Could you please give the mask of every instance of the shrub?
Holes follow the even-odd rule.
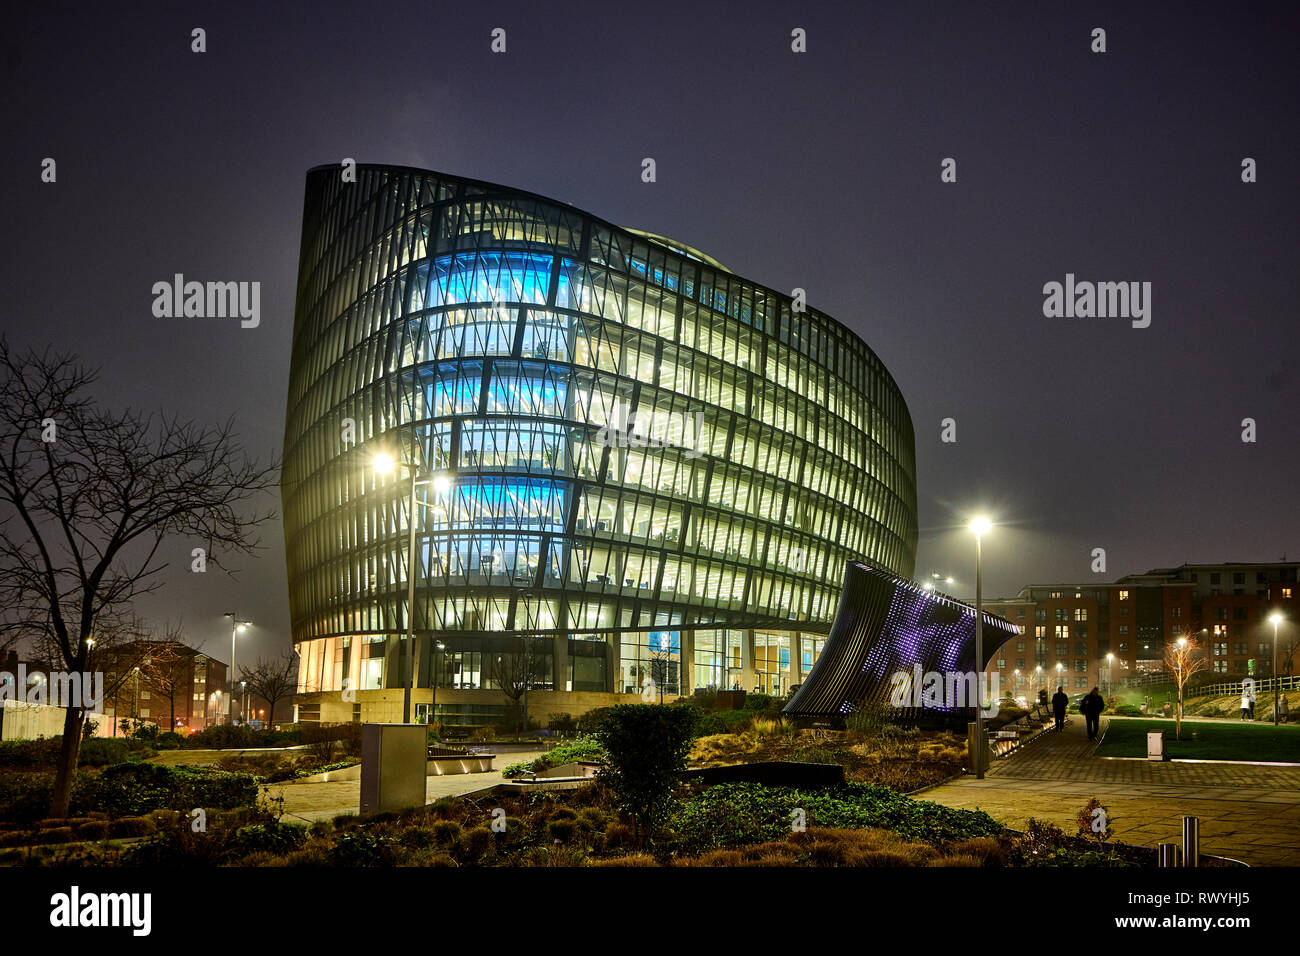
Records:
[[[571,734],[577,731],[577,721],[570,713],[553,713],[548,723],[548,729],[563,734]]]
[[[461,845],[463,857],[469,861],[476,861],[482,858],[491,848],[493,841],[493,834],[491,830],[485,827],[475,827],[464,832]]]
[[[178,749],[183,745],[184,739],[180,734],[174,731],[169,731],[158,734],[153,746],[160,750],[167,750]]]
[[[574,819],[551,819],[547,825],[547,835],[552,841],[564,844],[570,843],[577,832],[577,825]]]
[[[74,831],[78,840],[100,840],[108,837],[109,827],[109,822],[105,820],[90,820],[75,827]]]
[[[461,827],[457,822],[449,820],[441,820],[433,825],[433,837],[440,846],[452,846],[459,840],[461,833]]]
[[[253,776],[195,767],[162,765],[145,763],[127,763],[110,767],[101,774],[95,788],[95,805],[114,816],[137,815],[157,809],[168,808],[188,811],[196,807],[223,809],[255,805],[257,796],[257,786]]]
[[[150,835],[157,831],[157,826],[154,821],[146,817],[124,817],[109,821],[108,828],[108,835],[112,838],[130,838]]]
[[[263,852],[277,854],[285,854],[298,849],[307,841],[307,829],[304,825],[280,823],[279,820],[245,827],[237,831],[236,846],[241,853]]]
[[[802,792],[792,788],[741,783],[713,786],[695,795],[680,809],[672,823],[685,852],[779,840],[789,833],[793,812],[803,810],[808,826],[835,828],[880,828],[918,842],[937,843],[1002,834],[1003,827],[983,812],[952,809],[929,801],[915,800],[884,787],[853,784],[812,792]]]
[[[613,791],[620,806],[632,816],[638,841],[643,843],[650,832],[669,812],[673,790],[685,765],[695,733],[697,714],[696,709],[650,704],[629,704],[612,706],[597,726],[593,735],[606,751],[606,759],[598,778]]]
[[[343,833],[337,837],[331,851],[331,858],[334,865],[344,867],[392,866],[397,862],[396,844],[392,838],[372,833],[365,830],[358,830]]]

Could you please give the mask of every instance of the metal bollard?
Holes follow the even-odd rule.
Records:
[[[1188,867],[1199,867],[1199,819],[1194,816],[1183,816],[1183,866]]]
[[[1176,868],[1180,866],[1180,846],[1175,843],[1159,843],[1157,849],[1157,865],[1161,868]]]

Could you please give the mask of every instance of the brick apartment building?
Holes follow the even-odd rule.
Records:
[[[1292,673],[1300,660],[1297,647],[1300,624],[1299,563],[1186,564],[1123,577],[1111,584],[1087,583],[1026,586],[1015,598],[985,600],[985,608],[1019,626],[1022,633],[999,647],[987,671],[998,674],[1001,687],[1029,697],[1063,684],[1071,696],[1093,688],[1135,686],[1164,670],[1164,650],[1168,642],[1183,636],[1196,636],[1210,664],[1198,681],[1271,675],[1273,626],[1268,619],[1275,610],[1285,617],[1278,629],[1278,671],[1284,675]]]

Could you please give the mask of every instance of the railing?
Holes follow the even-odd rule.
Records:
[[[1231,682],[1204,685],[1189,689],[1185,693],[1186,698],[1213,696],[1240,695],[1243,689],[1243,681],[1249,679],[1254,680],[1254,692],[1257,697],[1266,693],[1270,694],[1274,692],[1273,678],[1258,679],[1247,676]],[[1300,675],[1278,678],[1278,689],[1282,691],[1300,691]]]

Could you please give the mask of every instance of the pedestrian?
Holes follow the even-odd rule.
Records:
[[[1253,689],[1249,695],[1249,717],[1252,721],[1256,718],[1254,713],[1256,698]]]
[[[1289,709],[1288,697],[1283,694],[1279,696],[1278,709],[1278,716],[1280,724],[1288,721]]]
[[[1066,710],[1068,704],[1068,698],[1063,689],[1063,686],[1058,686],[1058,690],[1052,698],[1052,704],[1055,720],[1055,730],[1060,731],[1064,730]]]
[[[1099,732],[1099,718],[1104,706],[1104,700],[1099,693],[1099,689],[1095,686],[1089,695],[1085,697],[1081,703],[1081,710],[1085,716],[1086,728],[1090,741],[1095,741]]]
[[[1249,690],[1243,689],[1240,705],[1241,709],[1241,719],[1245,720],[1249,719],[1251,704]]]

